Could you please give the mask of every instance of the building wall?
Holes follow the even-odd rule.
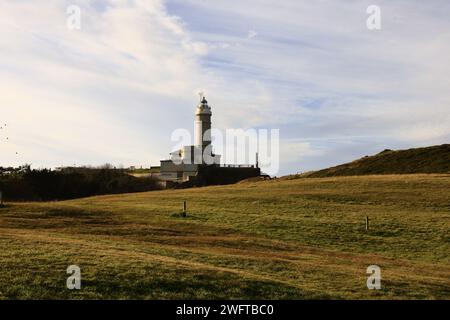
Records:
[[[209,166],[199,166],[199,172],[195,180],[201,185],[231,184],[248,178],[260,176],[261,172],[259,168],[251,167],[231,167]]]
[[[164,180],[175,181],[188,181],[190,176],[196,176],[198,172],[198,165],[192,164],[180,164],[178,165],[172,162],[172,160],[162,160],[161,163],[160,179]]]

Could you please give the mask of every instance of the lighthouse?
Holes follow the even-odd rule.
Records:
[[[202,154],[204,153],[206,148],[211,145],[211,118],[212,114],[211,109],[205,97],[202,98],[196,109],[195,120],[195,146],[201,150]]]
[[[212,151],[211,120],[212,113],[211,108],[202,93],[200,93],[200,100],[195,110],[194,144],[182,147],[170,153],[170,159],[160,161],[160,167],[154,167],[154,169],[160,171],[154,174],[167,185],[171,183],[183,183],[189,181],[201,185],[229,183],[233,183],[246,178],[259,176],[261,172],[260,169],[251,165],[221,165],[221,156],[216,154]]]

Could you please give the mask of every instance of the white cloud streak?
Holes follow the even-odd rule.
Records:
[[[30,163],[41,166],[112,163],[130,165],[155,164],[171,150],[170,133],[178,127],[191,128],[197,88],[203,88],[213,106],[213,123],[218,128],[258,127],[281,128],[282,173],[300,171],[338,163],[358,155],[370,154],[383,147],[411,147],[448,142],[450,135],[450,79],[450,63],[447,57],[450,47],[450,3],[438,0],[439,6],[419,1],[377,1],[382,10],[383,30],[374,32],[366,29],[366,9],[370,1],[249,1],[234,3],[223,0],[208,2],[197,0],[143,0],[11,1],[1,0],[0,8],[3,15],[0,21],[0,121],[8,123],[8,130],[0,133],[0,165]],[[81,31],[71,31],[66,28],[66,7],[72,3],[82,9]]]

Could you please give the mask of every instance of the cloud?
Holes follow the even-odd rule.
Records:
[[[199,12],[208,19],[190,26],[197,38],[204,42],[239,41],[239,34],[250,26],[259,32],[258,41],[250,43],[240,42],[241,46],[211,53],[209,59],[215,62],[209,65],[231,79],[239,77],[259,84],[246,87],[253,89],[256,103],[245,101],[247,114],[244,119],[260,125],[280,127],[283,139],[300,139],[324,151],[318,156],[298,160],[301,167],[316,168],[350,160],[358,156],[378,151],[381,147],[402,148],[444,143],[450,140],[450,97],[448,76],[450,65],[446,52],[450,51],[450,24],[445,14],[433,5],[417,1],[400,2],[378,1],[382,11],[383,30],[374,32],[366,29],[366,9],[371,1],[350,2],[320,1],[283,1],[283,5],[262,1],[247,1],[238,7],[229,6],[226,1],[216,1],[212,8],[200,1],[188,0],[193,12]],[[190,11],[183,7],[185,21],[190,25]],[[449,2],[439,1],[443,8],[450,9]],[[171,1],[174,13],[179,1]],[[346,148],[350,141],[353,149]],[[284,166],[294,169],[295,165]]]
[[[74,163],[97,164],[105,162],[141,165],[155,164],[171,150],[170,133],[177,128],[192,128],[198,88],[203,88],[213,108],[213,125],[218,128],[280,128],[283,173],[331,165],[373,152],[383,147],[396,148],[448,142],[450,137],[449,86],[450,62],[447,57],[450,47],[450,22],[445,14],[450,8],[448,1],[437,0],[438,5],[419,1],[378,1],[382,11],[382,31],[369,31],[366,27],[366,9],[370,1],[302,1],[286,0],[281,3],[251,0],[235,4],[222,0],[211,3],[200,0],[95,0],[48,0],[1,1],[0,9],[4,14],[0,22],[0,122],[9,122],[9,143],[0,142],[0,165],[32,163],[38,166],[70,165]],[[69,31],[66,26],[66,7],[73,4],[78,5],[82,11],[81,30]]]
[[[248,39],[252,39],[256,37],[258,34],[256,31],[252,30],[248,31],[247,39],[248,37]]]
[[[187,110],[186,115],[191,114],[188,109],[194,102],[191,95],[193,84],[202,83],[196,60],[197,55],[204,54],[199,43],[190,41],[177,17],[167,15],[161,2],[121,1],[109,1],[103,10],[97,10],[84,0],[78,3],[82,11],[82,27],[80,31],[71,31],[66,28],[66,3],[59,1],[2,3],[1,11],[9,13],[0,23],[4,34],[0,39],[2,72],[0,76],[1,92],[2,119],[10,123],[11,137],[9,144],[21,150],[21,158],[7,151],[2,152],[2,164],[30,162],[37,165],[84,164],[106,162],[148,165],[151,160],[154,164],[165,154],[172,128],[166,124],[171,123],[180,126],[182,122],[175,119],[180,110]],[[39,14],[30,14],[38,9]]]
[[[295,139],[289,139],[281,141],[280,146],[280,165],[293,164],[297,163],[298,164],[310,158],[315,158],[324,156],[325,152],[318,147],[311,144],[313,143]]]

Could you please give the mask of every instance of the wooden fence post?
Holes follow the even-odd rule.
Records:
[[[186,201],[184,201],[183,204],[183,209],[182,216],[185,217],[186,217]]]
[[[369,218],[370,217],[366,216],[366,231],[370,230],[369,229]]]

